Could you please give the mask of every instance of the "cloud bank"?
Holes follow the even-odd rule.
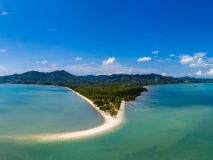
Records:
[[[185,64],[190,65],[188,66],[192,68],[197,67],[203,67],[212,66],[212,64],[210,64],[206,62],[205,63],[205,59],[206,53],[204,52],[197,52],[199,53],[195,53],[194,56],[184,55],[180,56],[180,60],[178,61],[182,64]]]

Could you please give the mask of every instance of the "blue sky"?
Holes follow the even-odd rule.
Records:
[[[65,70],[73,74],[77,75],[125,73],[130,74],[139,74],[154,73],[171,76],[179,77],[183,76],[204,77],[213,77],[213,12],[212,8],[213,4],[212,0],[136,0],[132,1],[128,0],[53,0],[49,1],[39,0],[0,0],[0,75],[5,75],[17,73],[21,73],[32,70],[48,72],[56,70]]]

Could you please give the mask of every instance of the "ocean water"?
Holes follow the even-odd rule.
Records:
[[[79,96],[67,89],[62,87],[51,86],[31,85],[19,85],[1,84],[0,87],[0,143],[1,141],[1,137],[13,136],[35,134],[64,132],[88,129],[99,125],[103,123],[103,119],[87,102],[82,100]]]
[[[114,160],[213,160],[213,84],[180,84],[178,85],[148,86],[149,92],[143,94],[135,100],[127,103],[126,108],[125,121],[121,126],[104,134],[93,137],[67,141],[49,142],[42,143],[30,142],[26,143],[22,142],[11,143],[1,142],[0,147],[0,159],[7,160],[19,159],[22,160],[65,160],[69,159],[82,160],[94,160],[98,159],[107,160]],[[57,89],[50,92],[58,92]],[[95,117],[91,117],[92,121]]]

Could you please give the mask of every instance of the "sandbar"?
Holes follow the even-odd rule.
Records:
[[[92,101],[80,94],[69,88],[65,87],[67,89],[73,92],[85,100],[96,110],[100,113],[104,120],[103,124],[97,127],[90,129],[80,131],[68,132],[63,133],[45,134],[31,135],[17,138],[20,140],[26,140],[45,141],[55,141],[68,140],[86,137],[88,137],[100,134],[111,130],[117,127],[123,122],[125,109],[125,101],[122,101],[121,104],[120,108],[116,116],[114,117],[111,116],[103,111],[99,110],[99,109]]]

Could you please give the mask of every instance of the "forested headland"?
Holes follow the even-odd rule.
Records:
[[[134,100],[137,96],[140,96],[142,92],[147,91],[147,89],[141,86],[133,85],[89,85],[73,86],[69,85],[65,87],[67,87],[70,88],[84,96],[91,100],[99,109],[104,111],[112,116],[118,115],[117,114],[118,110],[120,109],[120,105],[123,100],[126,101]]]

